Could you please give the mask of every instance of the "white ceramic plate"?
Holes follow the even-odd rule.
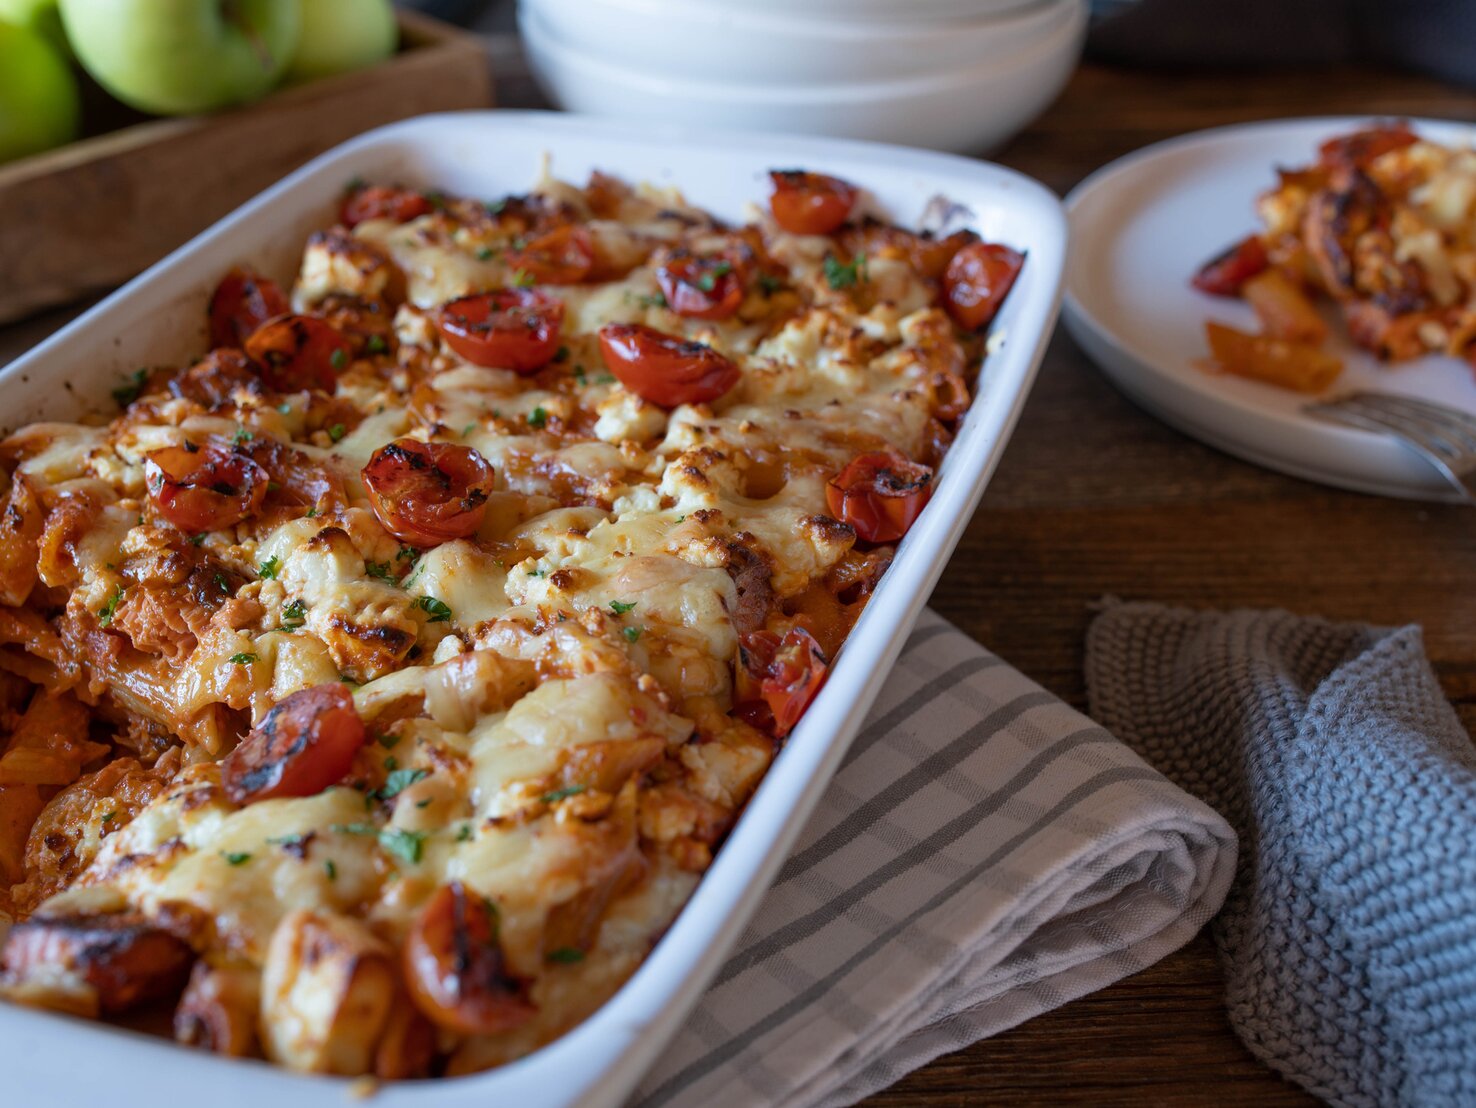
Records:
[[[205,308],[211,288],[231,265],[248,259],[278,278],[289,279],[307,233],[330,219],[345,183],[355,175],[491,198],[528,189],[547,153],[556,174],[580,182],[595,167],[635,180],[679,185],[691,200],[732,221],[767,194],[767,169],[798,164],[863,184],[878,208],[912,222],[938,193],[968,207],[981,235],[1029,251],[1029,260],[994,326],[1003,341],[987,362],[976,397],[935,484],[935,492],[835,663],[825,687],[790,738],[688,905],[640,969],[612,1000],[568,1035],[524,1059],[475,1077],[387,1085],[371,1101],[375,1108],[620,1105],[709,981],[758,903],[856,732],[982,494],[1017,419],[1056,318],[1065,250],[1065,219],[1056,197],[1037,183],[997,166],[928,152],[855,143],[604,122],[547,113],[494,112],[428,116],[373,131],[323,155],[217,224],[0,373],[1,424],[10,426],[40,418],[73,418],[88,407],[111,408],[108,391],[139,364],[177,363],[203,350]],[[346,1081],[299,1076],[259,1063],[223,1059],[110,1027],[0,1004],[0,1039],[6,1064],[3,1104],[143,1108],[204,1102],[215,1108],[310,1108],[349,1103]]]
[[[1307,396],[1233,376],[1208,374],[1196,366],[1208,356],[1203,323],[1210,318],[1248,330],[1258,330],[1252,311],[1242,302],[1201,294],[1188,285],[1201,263],[1259,227],[1252,205],[1257,195],[1275,184],[1275,167],[1308,164],[1322,139],[1370,124],[1366,117],[1278,121],[1210,130],[1153,145],[1108,165],[1080,184],[1066,199],[1073,239],[1064,310],[1067,328],[1080,345],[1130,398],[1181,430],[1236,456],[1303,478],[1374,494],[1444,500],[1452,497],[1432,466],[1388,437],[1323,423],[1300,412]],[[1470,367],[1458,359],[1432,356],[1389,368],[1353,344],[1331,312],[1332,349],[1345,360],[1345,369],[1328,394],[1364,389],[1409,394],[1476,413],[1476,381]],[[1413,121],[1418,133],[1444,143],[1471,144],[1476,129],[1456,123]]]

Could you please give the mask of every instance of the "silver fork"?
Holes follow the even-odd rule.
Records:
[[[1391,436],[1434,466],[1456,492],[1469,503],[1476,505],[1476,416],[1442,405],[1405,396],[1376,392],[1355,392],[1327,401],[1304,406],[1304,412],[1320,419]]]

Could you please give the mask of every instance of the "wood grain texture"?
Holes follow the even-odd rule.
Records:
[[[1085,704],[1080,655],[1092,603],[1105,594],[1206,607],[1269,606],[1388,624],[1419,622],[1442,681],[1468,726],[1476,724],[1476,604],[1465,596],[1476,569],[1476,514],[1461,508],[1380,499],[1332,490],[1255,468],[1182,436],[1135,408],[1098,374],[1065,334],[1058,334],[1000,469],[934,596],[934,606],[1032,677],[1079,707]],[[1207,935],[1124,982],[938,1060],[870,1100],[874,1108],[980,1105],[1216,1106],[1307,1105],[1317,1102],[1258,1063],[1231,1033],[1223,1007],[1221,978]],[[1085,67],[1051,111],[996,157],[1063,192],[1099,166],[1144,144],[1205,127],[1263,118],[1329,114],[1401,114],[1476,119],[1476,94],[1418,78],[1362,69],[1244,73],[1147,73]],[[71,309],[0,330],[0,365],[75,314]]]
[[[403,50],[381,65],[284,89],[255,104],[216,115],[141,122],[0,168],[0,323],[118,285],[317,154],[367,129],[427,112],[489,106],[492,84],[481,40],[421,16],[403,14],[401,22]]]
[[[972,524],[934,594],[933,605],[1020,669],[1075,705],[1085,706],[1081,653],[1093,602],[1105,595],[1194,606],[1271,607],[1385,624],[1419,623],[1445,689],[1469,727],[1476,723],[1476,608],[1464,586],[1476,569],[1476,515],[1464,508],[1388,500],[1332,490],[1256,468],[1183,436],[1134,407],[1097,372],[1064,333],[1057,334],[1013,440]],[[938,1060],[868,1101],[873,1108],[970,1105],[1300,1105],[1318,1102],[1253,1059],[1229,1029],[1212,943],[1203,934],[1185,949],[1126,981]],[[1206,74],[1129,72],[1086,66],[1054,108],[995,158],[1065,193],[1090,171],[1145,144],[1201,128],[1265,118],[1333,114],[1400,114],[1476,119],[1476,94],[1395,73],[1355,69]]]

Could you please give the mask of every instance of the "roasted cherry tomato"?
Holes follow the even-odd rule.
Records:
[[[316,388],[330,393],[335,388],[338,370],[347,364],[351,356],[349,341],[332,326],[315,316],[283,315],[268,321],[246,338],[245,351],[259,366],[264,380],[271,389],[284,392]]]
[[[168,383],[170,391],[176,397],[191,400],[211,410],[215,410],[233,405],[239,393],[259,393],[262,389],[262,382],[253,363],[241,350],[228,347],[213,349],[205,357]]]
[[[943,282],[944,305],[949,314],[959,326],[967,330],[980,330],[992,321],[1009,292],[1025,261],[1024,255],[1004,245],[976,242],[963,247],[953,256],[944,273]]]
[[[7,978],[16,983],[35,982],[44,987],[62,977],[77,980],[90,987],[102,1013],[116,1013],[180,992],[194,958],[190,947],[182,940],[152,924],[136,911],[107,915],[37,915],[13,925],[0,952],[0,963]]]
[[[829,481],[826,488],[827,504],[832,515],[852,526],[861,540],[875,543],[900,540],[921,512],[930,497],[933,471],[894,452],[881,451],[860,454]]]
[[[1245,282],[1269,268],[1269,261],[1265,247],[1259,236],[1252,235],[1231,246],[1202,266],[1192,279],[1193,287],[1203,292],[1219,296],[1234,297],[1239,295]]]
[[[354,190],[345,198],[340,211],[340,222],[351,228],[362,222],[374,219],[385,219],[403,223],[427,214],[433,209],[426,196],[411,190],[381,186],[366,186]]]
[[[228,797],[237,804],[282,797],[314,796],[343,778],[368,735],[347,688],[335,682],[302,689],[282,699],[221,763],[221,783]]]
[[[843,225],[849,216],[859,194],[856,187],[839,178],[798,170],[778,170],[769,172],[774,189],[770,201],[771,212],[781,228],[795,234],[818,235],[831,233]]]
[[[528,998],[528,983],[510,974],[501,950],[495,917],[484,900],[457,881],[438,888],[411,928],[403,947],[404,975],[416,1006],[437,1026],[457,1034],[492,1036],[526,1023],[537,1011]]]
[[[1363,169],[1384,154],[1414,144],[1419,138],[1404,121],[1392,125],[1361,130],[1326,141],[1319,148],[1319,163],[1327,168],[1349,167]]]
[[[216,288],[209,305],[210,340],[213,347],[241,347],[249,335],[269,319],[288,312],[290,308],[287,298],[274,282],[252,271],[238,267],[232,269]]]
[[[557,351],[564,310],[563,302],[535,289],[511,288],[459,298],[446,304],[439,311],[437,323],[444,340],[460,356],[477,365],[508,369],[523,375],[534,373],[548,363]]]
[[[160,515],[178,529],[192,533],[211,531],[234,525],[258,511],[267,493],[268,475],[256,462],[244,454],[218,444],[197,445],[188,441],[183,445],[163,448],[148,455],[145,462],[145,482],[150,497]]]
[[[594,265],[595,249],[589,232],[583,227],[566,225],[540,235],[519,248],[508,251],[504,256],[505,263],[514,274],[520,274],[536,283],[563,285],[579,283],[589,275]]]
[[[728,392],[739,381],[740,371],[736,364],[705,344],[685,340],[640,324],[607,324],[599,330],[601,355],[608,369],[626,387],[651,403],[667,408],[712,401]]]
[[[737,311],[745,296],[744,274],[732,258],[723,256],[701,256],[683,252],[674,255],[656,269],[656,277],[669,308],[684,317],[708,320],[722,320],[730,317]]]
[[[401,540],[417,547],[428,547],[474,534],[482,522],[494,477],[491,465],[474,449],[460,445],[400,438],[379,449],[361,471],[374,513],[386,530]]]
[[[781,639],[776,633],[764,629],[743,637],[736,695],[738,714],[751,724],[782,738],[794,728],[822,686],[828,671],[828,661],[813,636],[802,627],[791,627]]]

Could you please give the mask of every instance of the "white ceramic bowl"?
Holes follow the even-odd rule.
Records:
[[[683,77],[702,81],[781,82],[788,84],[867,83],[900,78],[921,78],[998,63],[1033,47],[1073,20],[1085,0],[1032,0],[1031,5],[1007,13],[960,21],[922,21],[896,18],[859,21],[831,16],[734,8],[708,3],[674,3],[670,0],[521,0],[522,4],[560,43],[614,65],[672,78]]]
[[[605,117],[854,138],[977,154],[996,148],[1045,109],[1059,93],[1079,59],[1087,23],[1087,9],[1079,0],[1061,0],[1069,6],[1069,18],[1046,37],[1006,59],[922,77],[831,84],[704,80],[668,75],[653,68],[619,65],[592,51],[575,48],[557,37],[532,7],[520,7],[519,22],[533,71],[550,100],[567,109]]]
[[[767,11],[802,16],[843,17],[850,20],[876,20],[895,22],[901,12],[911,21],[960,20],[996,15],[1030,6],[1039,0],[680,0],[685,6],[744,11]]]

